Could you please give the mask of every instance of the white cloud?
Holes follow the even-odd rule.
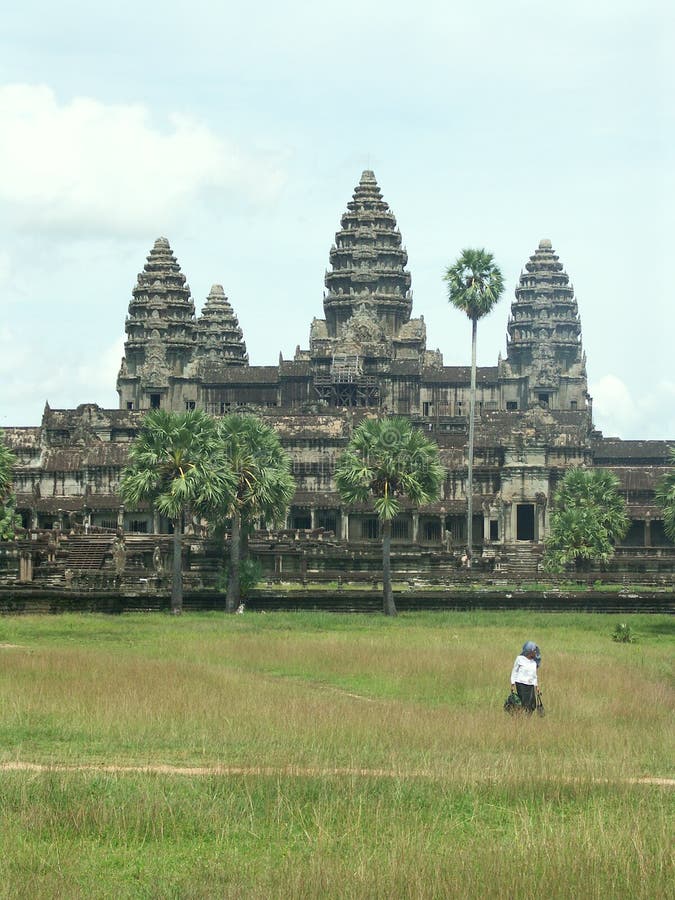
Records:
[[[610,374],[602,377],[590,386],[590,392],[594,399],[593,406],[593,413],[595,424],[607,437],[616,436],[625,439],[664,439],[669,440],[675,438],[675,383],[668,380],[661,380],[652,384],[635,398],[626,384],[615,375]]]
[[[144,233],[172,222],[203,194],[225,193],[247,202],[260,203],[275,195],[283,179],[276,163],[247,153],[199,122],[185,116],[173,114],[160,127],[152,121],[149,110],[143,105],[106,104],[82,96],[60,104],[50,87],[16,84],[0,87],[0,200],[8,204],[18,226],[72,231],[76,233]]]

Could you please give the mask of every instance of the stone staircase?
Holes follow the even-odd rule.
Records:
[[[536,581],[543,552],[543,545],[526,542],[505,545],[502,555],[501,571],[511,580],[520,581]]]
[[[99,570],[103,568],[105,556],[111,552],[113,537],[106,535],[88,535],[83,537],[75,536],[69,537],[67,542],[62,543],[62,549],[66,551],[67,556],[66,567],[74,571],[89,570]]]

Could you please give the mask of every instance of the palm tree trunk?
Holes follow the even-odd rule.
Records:
[[[476,354],[477,332],[477,319],[473,318],[472,323],[472,352],[470,398],[468,450],[467,499],[467,566],[471,567],[471,561],[473,542],[473,470],[474,448],[475,409],[476,397]]]
[[[391,519],[384,519],[382,522],[382,539],[383,561],[383,588],[384,614],[390,616],[396,616],[397,612],[393,596],[391,580]]]
[[[241,597],[240,576],[241,542],[241,515],[237,510],[232,517],[231,537],[230,560],[230,566],[227,595],[226,600],[226,612],[235,612],[239,606]]]
[[[171,598],[171,612],[175,615],[181,615],[183,606],[183,587],[182,554],[181,517],[177,517],[173,522],[173,564]]]

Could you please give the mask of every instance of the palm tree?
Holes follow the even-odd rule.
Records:
[[[578,571],[590,562],[606,563],[614,554],[615,543],[626,535],[629,525],[624,499],[619,492],[619,481],[612,472],[575,467],[568,470],[554,496],[550,520],[550,531],[545,543],[544,566],[552,571],[562,571],[566,565],[573,563]]]
[[[472,349],[468,457],[467,494],[467,559],[470,566],[473,532],[473,471],[476,383],[476,352],[477,322],[493,309],[503,292],[504,286],[503,278],[500,270],[494,262],[493,255],[482,249],[464,249],[455,263],[447,269],[444,279],[447,283],[448,297],[450,303],[468,316],[472,324]]]
[[[15,533],[15,528],[19,526],[21,520],[15,511],[15,499],[11,489],[13,480],[13,468],[16,463],[16,457],[5,444],[0,434],[0,540],[11,540]]]
[[[348,446],[339,459],[335,471],[336,484],[341,497],[349,504],[372,502],[382,526],[383,582],[384,614],[397,615],[391,584],[391,522],[400,510],[400,498],[407,497],[418,505],[432,502],[438,498],[445,471],[441,464],[437,445],[427,440],[422,433],[414,429],[408,420],[400,417],[381,419],[367,419],[356,428]]]
[[[183,601],[182,546],[181,538],[183,517],[188,509],[204,513],[226,504],[234,488],[234,480],[223,454],[215,419],[200,410],[177,413],[154,409],[144,418],[139,435],[129,449],[129,464],[123,473],[120,485],[120,492],[125,503],[132,505],[149,500],[156,510],[173,522],[173,567],[171,601],[172,614],[181,614]]]
[[[671,540],[675,543],[675,470],[664,475],[657,486],[656,495],[656,499],[663,512],[663,516],[664,526],[666,533]],[[675,445],[670,448],[671,461],[675,466]]]
[[[282,447],[275,431],[256,416],[231,414],[219,421],[218,431],[224,455],[235,478],[235,488],[229,498],[229,502],[220,509],[218,515],[229,519],[231,523],[230,562],[226,606],[227,612],[234,612],[241,602],[241,582],[240,573],[242,528],[250,525],[255,518],[261,517],[267,522],[277,524],[283,520],[295,490],[295,482],[291,474],[291,458]]]

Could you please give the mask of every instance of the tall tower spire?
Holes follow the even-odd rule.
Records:
[[[117,383],[122,408],[143,409],[167,405],[170,377],[182,375],[191,360],[195,344],[195,311],[188,284],[166,238],[161,237],[156,240],[133,290],[125,327],[126,333],[125,352]]]
[[[587,391],[585,361],[581,340],[581,324],[573,288],[549,240],[542,238],[535,253],[530,257],[520,278],[508,323],[507,358],[501,368],[512,377],[527,378],[528,384],[526,401],[528,406],[538,404],[560,409],[582,409],[586,406]]]
[[[372,170],[365,170],[341,220],[341,228],[336,234],[335,242],[330,252],[331,271],[326,272],[324,306],[328,335],[335,338],[341,326],[364,306],[375,316],[389,337],[394,337],[401,326],[409,320],[412,302],[410,273],[405,269],[408,259],[394,215],[384,200]]]

